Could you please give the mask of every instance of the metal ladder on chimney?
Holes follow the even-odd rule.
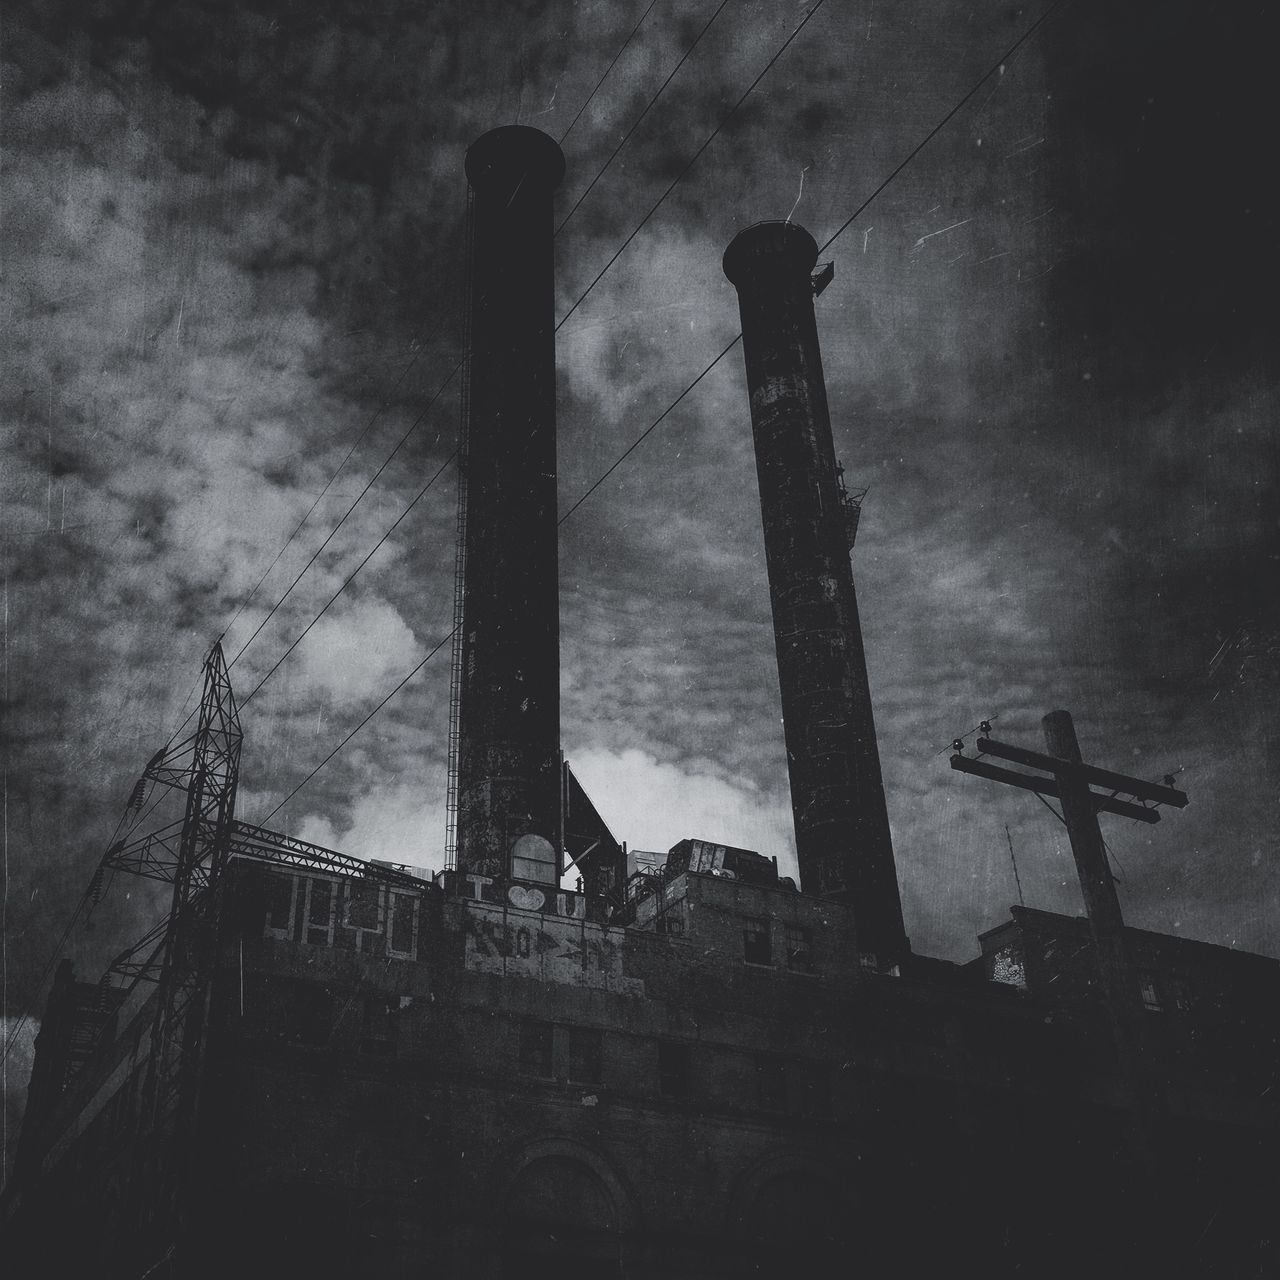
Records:
[[[469,396],[470,374],[473,216],[474,194],[468,186],[465,225],[465,263],[463,361],[456,469],[457,483],[457,516],[449,713],[446,811],[445,867],[456,868],[460,737],[460,710],[462,679],[464,594],[465,586],[467,517],[467,471],[469,436]]]

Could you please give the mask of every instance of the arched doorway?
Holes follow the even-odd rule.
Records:
[[[532,1160],[517,1172],[509,1187],[505,1202],[504,1274],[522,1280],[563,1280],[566,1263],[589,1263],[594,1275],[620,1274],[620,1234],[623,1226],[618,1205],[604,1180],[583,1161],[568,1155],[553,1154]]]

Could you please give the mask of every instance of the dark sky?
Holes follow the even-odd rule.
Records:
[[[1276,262],[1268,28],[1253,5],[1064,4],[831,247],[836,279],[817,305],[838,450],[853,484],[870,486],[854,559],[909,933],[918,951],[964,959],[1015,898],[1004,828],[1010,828],[1028,904],[1075,913],[1079,896],[1061,827],[1034,798],[951,773],[943,747],[991,714],[1002,738],[1038,748],[1042,713],[1070,708],[1088,759],[1150,778],[1176,768],[1193,805],[1151,828],[1105,819],[1131,923],[1276,954],[1277,625]],[[11,5],[3,34],[3,492],[6,858],[5,1013],[20,1014],[145,762],[183,718],[201,660],[364,429],[369,430],[225,641],[235,655],[459,359],[464,148],[488,127],[519,121],[561,136],[643,11],[642,0],[546,3],[48,3]],[[564,749],[618,836],[649,850],[695,834],[793,858],[768,600],[740,353],[732,353],[561,530]],[[737,229],[789,214],[824,242],[1042,11],[1005,4],[828,0],[559,333],[561,509],[566,509],[737,332],[736,299],[718,264]],[[451,627],[454,491],[449,470],[246,709],[240,815],[259,821]],[[732,0],[556,240],[562,316],[807,11],[803,4]],[[352,853],[438,867],[443,856],[447,648],[272,823]],[[231,672],[246,695],[454,447],[455,381]],[[660,0],[567,139],[562,219],[715,9],[714,0]],[[118,884],[70,950],[89,974],[145,927],[150,895]],[[14,1099],[25,1075],[25,1044],[8,1068]]]

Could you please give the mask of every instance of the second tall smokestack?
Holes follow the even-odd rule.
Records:
[[[484,134],[466,153],[466,174],[472,190],[467,412],[465,565],[458,728],[458,869],[558,884],[560,855],[559,660],[553,238],[553,194],[564,174],[564,158],[556,142],[531,127],[507,126]]]
[[[738,291],[763,522],[799,867],[803,889],[851,906],[858,947],[869,964],[886,969],[902,959],[907,950],[856,601],[814,312],[812,273],[818,255],[815,240],[798,225],[778,222],[757,224],[736,236],[724,255],[723,270]]]

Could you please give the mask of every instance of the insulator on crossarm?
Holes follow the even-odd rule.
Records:
[[[135,783],[128,802],[127,808],[136,810],[140,810],[145,800],[147,783],[145,777],[140,777]]]
[[[92,877],[89,890],[89,894],[91,905],[96,906],[100,901],[103,888],[104,870],[100,865]]]

